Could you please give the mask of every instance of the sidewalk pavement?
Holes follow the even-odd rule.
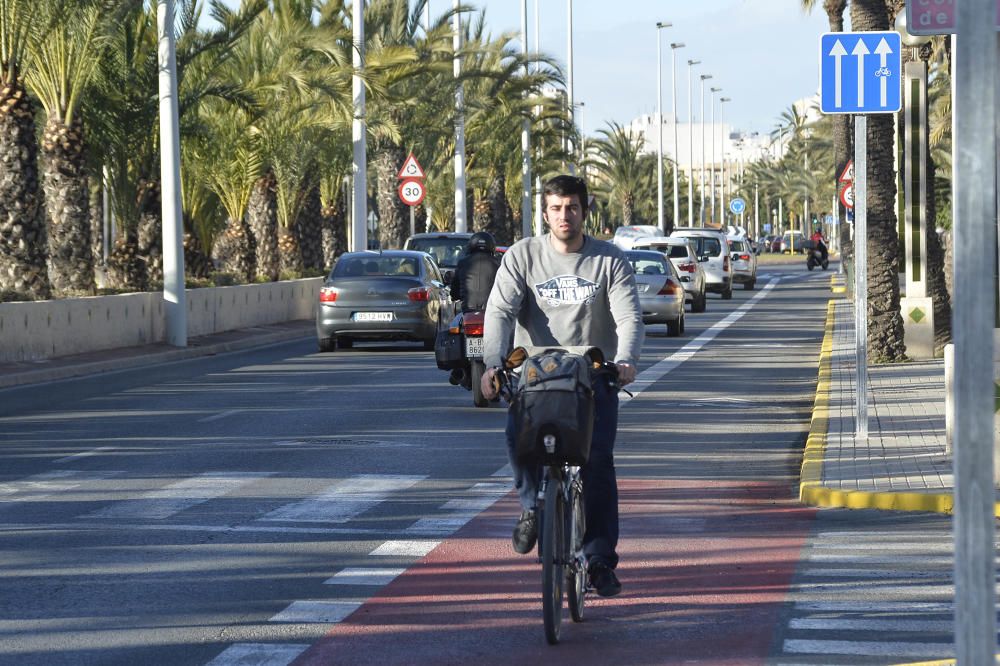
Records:
[[[853,304],[837,296],[829,302],[826,331],[820,357],[819,375],[810,431],[804,455],[800,480],[800,500],[814,506],[952,513],[954,482],[951,456],[945,453],[945,395],[943,359],[892,364],[870,365],[869,370],[869,435],[867,443],[855,440],[856,373]],[[843,293],[835,276],[833,291]]]
[[[309,319],[255,327],[190,338],[187,347],[179,348],[161,343],[100,351],[36,361],[12,362],[0,362],[0,389],[10,387],[96,374],[230,352],[253,347],[264,346],[306,337],[315,336],[314,321]]]

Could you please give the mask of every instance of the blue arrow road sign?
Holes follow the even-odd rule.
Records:
[[[901,35],[896,32],[857,32],[853,33],[827,33],[821,36],[820,48],[821,76],[821,111],[828,114],[849,113],[893,113],[901,110]]]
[[[738,197],[731,200],[730,205],[730,210],[733,214],[738,215],[742,214],[745,210],[746,206],[745,200],[739,197]]]

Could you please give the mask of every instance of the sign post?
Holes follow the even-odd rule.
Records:
[[[820,38],[821,85],[821,112],[828,114],[855,114],[855,160],[847,165],[839,180],[846,183],[841,192],[841,199],[850,212],[853,203],[855,222],[855,297],[856,417],[855,440],[860,443],[868,439],[867,298],[867,113],[897,113],[901,107],[901,36],[895,32],[857,32],[853,33],[826,33]]]
[[[415,235],[415,215],[414,208],[422,202],[426,195],[426,188],[423,182],[425,173],[414,155],[410,153],[404,162],[397,175],[401,181],[398,187],[398,194],[402,202],[410,207],[410,235]]]

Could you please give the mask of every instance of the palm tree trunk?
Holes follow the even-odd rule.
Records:
[[[633,193],[628,192],[623,196],[622,205],[622,224],[625,226],[629,226],[633,224],[634,216],[635,197]]]
[[[245,282],[252,282],[255,274],[255,254],[253,244],[253,236],[248,226],[244,220],[235,221],[229,218],[225,228],[213,244],[212,251],[212,260],[217,270],[234,275],[239,280]]]
[[[308,186],[299,215],[298,231],[304,270],[322,270],[324,265],[322,242],[322,206],[318,182]]]
[[[249,198],[247,210],[247,221],[253,237],[256,254],[256,278],[266,281],[276,281],[279,276],[279,262],[277,222],[276,180],[272,170],[268,169],[264,176],[257,180]]]
[[[344,206],[344,200],[338,188],[336,198],[332,201],[324,203],[321,213],[322,217],[322,224],[321,229],[323,250],[324,270],[330,270],[338,256],[347,250],[346,216]]]
[[[402,247],[409,233],[409,208],[400,200],[397,192],[398,182],[397,176],[406,158],[406,154],[402,147],[395,145],[388,145],[378,149],[375,160],[375,166],[377,177],[377,194],[379,218],[378,234],[381,247],[385,249]]]
[[[867,211],[869,264],[868,269],[868,341],[871,357],[874,362],[892,362],[906,359],[903,340],[903,324],[900,312],[900,295],[898,271],[898,238],[895,206],[896,176],[893,168],[895,120],[892,114],[874,114],[867,120],[868,161],[867,175],[868,191]],[[890,30],[885,0],[852,0],[851,5],[851,25],[855,31]]]
[[[46,261],[47,238],[38,179],[37,147],[35,135],[34,110],[21,83],[15,78],[11,83],[0,81],[0,291],[11,290],[23,297],[46,299],[50,297],[50,284]]]
[[[139,202],[139,218],[137,232],[137,245],[138,253],[145,263],[147,288],[157,288],[163,284],[162,223],[161,217],[162,213],[160,185],[159,181],[150,179],[140,182],[138,198]]]
[[[89,205],[90,197],[84,157],[82,127],[78,119],[69,127],[60,120],[50,117],[45,128],[42,144],[46,217],[48,232],[50,278],[54,291],[63,294],[92,294],[95,289],[93,259],[91,250]]]

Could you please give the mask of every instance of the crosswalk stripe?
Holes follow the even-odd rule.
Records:
[[[405,534],[426,535],[450,535],[465,525],[475,514],[467,512],[463,512],[451,515],[421,518],[404,530]]]
[[[104,480],[122,474],[116,471],[100,471],[96,472],[75,470],[57,470],[27,477],[23,479],[7,483],[0,484],[0,503],[32,501],[37,501],[48,498],[53,495],[75,489],[87,483]]]
[[[385,542],[370,552],[369,554],[373,556],[412,556],[423,557],[429,553],[440,544],[440,541],[426,540],[393,540]]]
[[[921,555],[869,555],[865,554],[857,555],[849,555],[841,553],[811,552],[806,559],[812,562],[855,564],[862,566],[866,566],[874,564],[919,564],[927,566],[951,567],[953,563],[952,556],[942,557],[933,557]]]
[[[82,516],[83,519],[111,519],[158,520],[167,518],[194,506],[225,495],[241,486],[272,475],[271,473],[222,472],[220,473],[207,473],[172,484],[160,489],[146,493],[137,499],[120,502]]]
[[[344,569],[325,581],[324,584],[331,585],[362,585],[381,586],[387,584],[406,571],[406,568],[377,568],[353,567]]]
[[[264,516],[259,520],[270,521],[331,523],[343,523],[368,510],[388,498],[391,494],[408,489],[426,478],[422,475],[387,475],[366,474],[355,476],[332,485],[316,497],[279,507]]]
[[[845,655],[872,656],[911,657],[921,658],[932,657],[949,657],[954,655],[954,646],[950,643],[887,642],[860,641],[823,640],[789,639],[783,642],[783,651],[787,653],[800,654]]]
[[[306,644],[274,644],[252,643],[238,643],[232,645],[205,666],[286,666],[291,663],[310,646]]]
[[[935,571],[925,570],[891,570],[869,569],[846,569],[817,568],[804,570],[801,575],[813,577],[857,578],[874,579],[909,579],[949,578],[952,574],[951,569]]]
[[[270,622],[306,624],[329,624],[339,622],[347,617],[362,605],[363,601],[323,600],[300,600],[293,602],[284,610],[270,618]]]
[[[931,553],[948,553],[953,551],[953,545],[949,543],[922,543],[918,544],[874,542],[870,543],[830,542],[818,542],[813,546],[813,550],[842,550],[863,551],[867,550],[884,551],[905,551],[912,552],[916,550]]]
[[[895,619],[887,620],[870,618],[858,619],[830,618],[793,618],[789,624],[790,628],[802,630],[839,630],[872,631],[917,632],[934,632],[949,633],[954,630],[954,622],[950,620],[925,620]]]
[[[798,611],[827,612],[886,612],[891,613],[920,611],[925,612],[942,612],[951,613],[954,607],[952,602],[942,601],[892,601],[888,602],[840,601],[801,601],[795,603],[794,608]]]

